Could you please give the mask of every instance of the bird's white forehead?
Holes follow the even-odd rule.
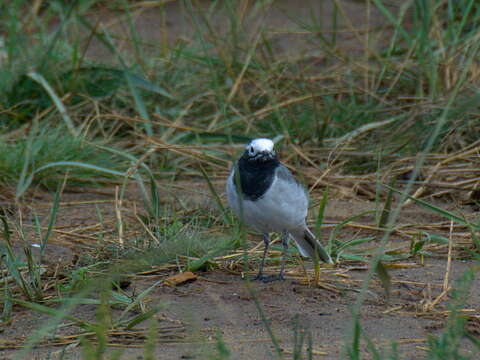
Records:
[[[249,144],[249,146],[252,146],[257,152],[267,151],[271,152],[273,150],[274,144],[272,140],[264,138],[253,139]]]

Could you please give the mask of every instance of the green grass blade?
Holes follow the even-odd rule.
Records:
[[[127,329],[131,329],[135,327],[137,325],[153,317],[160,309],[158,308],[154,308],[144,313],[140,314],[136,316],[127,323],[125,327]]]
[[[46,246],[51,235],[53,230],[54,224],[55,224],[60,203],[60,198],[62,189],[65,184],[59,183],[56,190],[53,201],[51,211],[50,211],[48,227],[44,237],[41,239],[40,256],[41,259],[44,259],[45,251]]]
[[[350,360],[360,360],[361,358],[360,349],[361,331],[361,326],[360,321],[357,315],[353,314],[354,318],[353,321],[354,323],[353,328],[353,332],[351,342],[348,346],[347,353]]]
[[[372,0],[375,5],[388,20],[393,24],[396,29],[409,44],[411,44],[412,40],[412,38],[408,32],[405,29],[402,24],[402,18],[400,17],[395,17],[383,4],[382,0]],[[403,6],[408,6],[406,2]],[[408,2],[411,4],[413,1]]]
[[[344,260],[356,261],[364,263],[368,263],[368,261],[369,261],[367,257],[365,257],[353,254],[347,253],[341,253],[341,258],[346,259]]]
[[[266,316],[263,310],[259,300],[251,286],[250,282],[247,281],[245,284],[253,300],[258,313],[261,320],[264,325],[267,332],[277,355],[278,359],[283,359],[282,350],[276,336],[275,335],[269,321]]]
[[[35,136],[36,138],[38,127],[38,121],[34,120],[32,128],[27,139],[27,142],[23,154],[23,164],[19,179],[17,183],[15,196],[17,200],[21,197],[31,184],[33,179],[33,174],[28,174],[29,170],[32,160],[32,147]]]
[[[315,228],[317,236],[321,231],[321,227],[323,224],[325,209],[328,202],[328,200],[329,188],[327,187],[324,191],[319,205],[318,214],[316,219]]]
[[[115,176],[123,177],[126,175],[125,173],[99,166],[81,162],[73,161],[59,161],[55,162],[49,163],[38,168],[34,172],[34,174],[37,174],[44,170],[51,168],[58,167],[75,167],[82,168],[88,170],[92,170],[97,172]]]
[[[480,226],[478,225],[467,222],[465,219],[450,212],[433,205],[421,199],[415,198],[409,195],[406,195],[406,198],[411,200],[425,208],[434,212],[441,216],[458,223],[466,226],[471,227],[477,230],[480,230]],[[383,185],[388,189],[397,193],[402,194],[403,192],[387,185]]]
[[[136,306],[152,291],[159,285],[163,282],[163,279],[156,282],[138,295],[133,302],[130,303],[122,312],[119,317],[117,321],[118,325],[119,324],[125,321],[122,319],[127,315],[129,311],[133,309]]]
[[[91,31],[91,33],[105,45],[119,61],[124,73],[125,78],[134,101],[136,109],[141,117],[147,121],[144,123],[145,133],[149,136],[153,136],[153,129],[150,116],[145,102],[141,94],[135,84],[138,79],[136,77],[132,77],[128,68],[127,64],[115,46],[113,41],[108,32],[105,30],[101,33],[96,29],[83,17],[79,17],[80,21]]]
[[[42,75],[35,72],[29,72],[27,75],[35,81],[37,82],[44,88],[51,98],[70,132],[74,137],[78,137],[79,134],[72,121],[66,109],[61,100],[58,96],[54,90]]]
[[[199,167],[202,174],[207,183],[207,184],[212,195],[223,216],[225,221],[227,224],[231,224],[231,220],[217,192],[204,168],[199,163]]]
[[[226,251],[231,250],[232,246],[231,247],[229,243],[223,247],[219,247],[210,251],[210,252],[200,258],[195,260],[188,263],[186,268],[185,271],[193,271],[191,272],[197,271],[203,267],[208,261],[215,257],[220,256],[226,252]]]
[[[335,227],[331,232],[328,241],[327,248],[327,252],[331,254],[333,250],[335,252],[334,244],[336,235],[343,227],[344,226],[350,222],[356,219],[375,212],[375,210],[367,210],[357,214],[356,214],[345,219],[341,222],[335,226]]]
[[[175,100],[174,96],[164,89],[152,83],[143,77],[140,76],[127,71],[125,71],[125,76],[128,77],[130,84],[131,84],[136,87],[139,88],[150,91],[163,96],[171,100]]]
[[[7,281],[7,277],[5,277],[4,285],[3,302],[3,308],[2,312],[1,321],[6,324],[10,322],[12,318],[12,314],[13,302],[11,298],[12,295]]]
[[[385,228],[387,224],[390,215],[393,197],[393,190],[390,189],[387,195],[384,206],[382,210],[378,224],[379,229],[380,228]],[[389,186],[393,188],[395,185],[396,180],[394,177],[390,182]]]
[[[148,330],[146,342],[145,342],[143,358],[145,360],[156,360],[157,358],[155,353],[156,345],[157,347],[158,329],[158,322],[155,318],[151,318],[148,324]]]
[[[390,297],[391,283],[391,278],[386,268],[380,260],[377,264],[375,271],[377,274],[380,280],[385,291],[386,296],[388,301],[389,295]]]
[[[150,178],[150,206],[151,216],[153,216],[155,221],[160,217],[160,197],[157,185],[152,175]]]
[[[336,247],[336,251],[339,252],[342,250],[359,245],[374,241],[376,239],[373,237],[365,237],[367,238],[354,239],[347,241],[346,241],[342,243]]]
[[[0,254],[5,257],[5,263],[9,274],[13,277],[15,281],[20,287],[28,299],[34,299],[34,291],[27,281],[26,282],[23,276],[18,269],[19,261],[13,250],[13,248],[10,236],[10,231],[7,219],[4,215],[0,215],[0,220],[3,225],[3,230],[4,244],[0,243]]]
[[[35,303],[18,299],[12,299],[13,302],[26,308],[52,316],[58,316],[59,312],[57,309],[51,308],[38,303]],[[92,330],[92,324],[74,316],[66,314],[63,314],[63,318],[67,319],[73,322],[78,326],[83,328],[87,330]]]

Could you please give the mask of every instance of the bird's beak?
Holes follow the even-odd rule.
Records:
[[[264,152],[260,152],[257,156],[257,159],[264,162],[267,161],[272,160],[274,157],[274,153],[269,151],[262,151]]]

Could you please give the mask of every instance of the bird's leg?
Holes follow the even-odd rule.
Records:
[[[258,273],[254,279],[257,280],[264,280],[264,276],[265,277],[263,273],[264,264],[268,250],[270,239],[269,233],[263,233],[264,249],[262,260],[259,268],[259,272]]]
[[[263,236],[265,246],[262,261],[260,265],[258,273],[254,280],[260,280],[264,282],[269,282],[279,280],[284,280],[284,272],[287,254],[288,252],[288,248],[289,232],[283,231],[281,237],[283,248],[282,258],[281,263],[281,269],[278,275],[264,275],[263,270],[264,264],[270,241],[269,234],[265,233]]]
[[[288,248],[289,234],[287,231],[283,231],[281,235],[281,237],[283,248],[281,263],[281,268],[277,278],[280,280],[284,280],[284,275],[286,260],[288,253]]]

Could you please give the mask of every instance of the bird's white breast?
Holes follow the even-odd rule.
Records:
[[[233,170],[227,182],[227,191],[229,204],[236,214],[243,219],[246,224],[262,232],[280,232],[286,230],[294,229],[304,225],[308,209],[308,198],[304,190],[299,184],[285,181],[277,176],[275,176],[271,186],[264,195],[255,201],[243,199],[242,206],[240,206],[236,187],[233,180]]]

